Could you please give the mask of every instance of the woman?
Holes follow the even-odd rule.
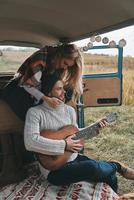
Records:
[[[25,61],[18,70],[17,75],[5,88],[3,92],[3,99],[9,104],[12,109],[17,115],[20,118],[24,121],[27,110],[32,106],[36,104],[41,100],[45,101],[52,107],[58,106],[61,102],[58,98],[51,98],[44,95],[41,91],[41,85],[45,76],[48,74],[53,74],[56,70],[65,82],[66,97],[66,101],[71,99],[75,102],[78,96],[82,95],[82,83],[81,79],[83,60],[82,62],[82,57],[80,52],[76,46],[72,44],[67,44],[55,47],[47,46],[43,48],[36,52],[28,58]]]

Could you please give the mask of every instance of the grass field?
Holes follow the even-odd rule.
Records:
[[[130,57],[125,57],[123,63],[123,105],[118,107],[94,108],[85,108],[85,124],[87,125],[91,123],[104,116],[105,116],[106,112],[117,112],[119,116],[117,122],[101,131],[101,134],[97,137],[89,141],[87,141],[85,149],[85,154],[91,157],[98,159],[102,159],[106,160],[115,159],[119,160],[129,165],[134,168],[134,58]],[[95,55],[94,57],[90,55],[86,55],[84,61],[85,59],[85,64],[84,73],[92,73],[92,70],[97,70],[103,72],[104,68],[113,72],[116,71],[115,66],[117,62],[117,56],[101,56]],[[32,54],[32,51],[28,52],[23,51],[18,53],[14,51],[15,52],[3,52],[3,56],[0,57],[0,72],[7,71],[11,71],[15,72],[23,61],[30,55]],[[130,181],[126,180],[120,176],[118,176],[119,180],[119,193],[125,193],[134,191],[134,181]]]
[[[96,159],[110,160],[115,159],[123,162],[134,168],[134,57],[125,57],[123,60],[123,104],[122,106],[94,108],[85,108],[85,125],[87,125],[94,122],[98,119],[104,116],[108,112],[117,112],[118,116],[118,121],[108,128],[102,130],[100,135],[90,141],[87,141],[85,149],[85,154]],[[94,55],[96,56],[90,55],[85,55],[85,64],[84,73],[92,74],[93,72],[97,73],[110,72],[116,72],[117,58],[116,56],[112,56]],[[119,189],[119,193],[121,194],[130,192],[134,192],[134,181],[127,180],[118,175]]]
[[[94,122],[98,119],[104,116],[108,112],[117,112],[118,116],[118,119],[116,123],[114,123],[108,127],[100,131],[101,134],[91,140],[87,141],[85,150],[85,154],[91,157],[98,159],[109,160],[113,159],[121,161],[125,163],[134,168],[134,106],[129,105],[127,106],[123,105],[118,107],[96,108],[86,108],[85,111],[85,124],[87,125]],[[119,181],[119,193],[125,193],[134,191],[134,181],[127,180],[118,175]]]

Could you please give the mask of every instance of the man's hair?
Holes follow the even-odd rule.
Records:
[[[52,90],[54,86],[57,81],[62,80],[60,74],[57,72],[55,72],[51,74],[43,74],[41,85],[41,90],[47,97],[48,95]]]

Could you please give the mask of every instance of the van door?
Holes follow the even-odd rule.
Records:
[[[96,46],[88,50],[88,52],[85,52],[84,56],[85,60],[85,65],[83,77],[83,86],[84,92],[82,97],[78,104],[78,122],[80,127],[84,127],[84,119],[83,115],[84,111],[83,109],[86,107],[90,107],[111,106],[118,106],[122,104],[122,64],[123,52],[123,48],[117,46],[113,48],[112,48],[108,46]]]

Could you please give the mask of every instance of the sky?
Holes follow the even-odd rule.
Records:
[[[103,38],[106,37],[108,37],[110,41],[113,40],[118,44],[119,40],[121,39],[125,39],[126,41],[126,45],[123,49],[123,55],[126,56],[133,56],[134,58],[134,25],[132,26],[127,27],[114,31],[104,34],[99,35]],[[90,40],[91,39],[86,39],[84,40],[83,40],[76,42],[77,45],[81,47],[82,46],[88,45],[87,44]],[[93,42],[94,46],[98,45],[102,45],[102,44],[100,41],[99,43],[95,42],[94,44]]]

